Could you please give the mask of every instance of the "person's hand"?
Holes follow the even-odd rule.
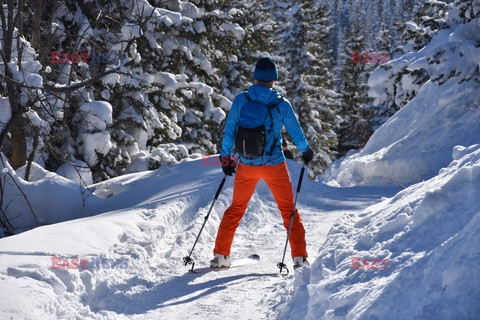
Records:
[[[312,160],[314,155],[313,151],[309,148],[306,152],[303,153],[301,157],[304,162],[305,166],[306,165]]]
[[[220,161],[224,174],[228,176],[232,176],[235,172],[236,168],[236,162],[230,155],[228,156],[221,156],[220,154]]]

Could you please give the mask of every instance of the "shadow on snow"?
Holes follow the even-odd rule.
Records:
[[[154,285],[150,282],[135,277],[124,283],[120,284],[116,287],[111,287],[108,289],[111,293],[104,295],[101,299],[95,298],[90,304],[92,311],[97,312],[104,310],[109,310],[121,314],[131,315],[140,314],[144,314],[149,311],[180,305],[204,298],[227,288],[227,284],[234,285],[237,283],[257,280],[262,277],[267,277],[278,276],[278,273],[255,273],[237,274],[199,282],[206,273],[190,273],[175,277],[165,282]],[[141,292],[130,294],[125,291],[139,285],[147,289]],[[228,272],[228,270],[220,271],[211,270],[215,273],[221,273]]]

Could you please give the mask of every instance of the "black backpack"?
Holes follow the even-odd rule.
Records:
[[[253,101],[249,95],[245,93],[247,101],[241,108],[240,113],[240,121],[235,136],[235,150],[242,156],[249,159],[254,159],[263,156],[265,153],[266,137],[268,133],[271,133],[271,129],[267,132],[265,122],[269,114],[271,119],[273,128],[273,119],[271,111],[279,105],[283,101],[283,97],[280,97],[278,101],[268,105]],[[272,152],[275,145],[275,140],[271,149],[267,155],[271,155]]]

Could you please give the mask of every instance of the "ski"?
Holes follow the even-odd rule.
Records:
[[[256,263],[260,260],[260,256],[257,254],[252,254],[246,258],[234,260],[231,265],[230,268],[234,267],[233,268],[242,266]]]
[[[222,271],[245,266],[257,263],[260,259],[260,256],[257,254],[253,254],[245,258],[237,259],[233,261],[229,268],[212,268],[208,267],[193,269],[189,270],[189,273],[198,274],[210,272],[215,271]]]

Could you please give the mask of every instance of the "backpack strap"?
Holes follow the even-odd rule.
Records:
[[[276,109],[279,114],[280,112],[279,108],[278,110],[278,105],[284,101],[284,97],[280,96],[279,100],[269,105],[267,105],[267,112],[270,116],[271,122],[271,126],[269,130],[266,132],[270,131],[271,134],[273,130],[273,116],[271,113],[273,109]],[[273,153],[275,146],[277,142],[280,138],[280,136],[275,136],[275,134],[273,137],[273,141],[270,149],[266,154],[266,155],[271,156]],[[266,117],[264,120],[265,121]]]
[[[280,96],[278,101],[273,102],[273,103],[266,105],[267,108],[270,108],[278,106],[284,100],[284,96]],[[260,104],[265,104],[260,102],[255,101],[251,98],[247,92],[244,92],[245,96],[248,101]]]

